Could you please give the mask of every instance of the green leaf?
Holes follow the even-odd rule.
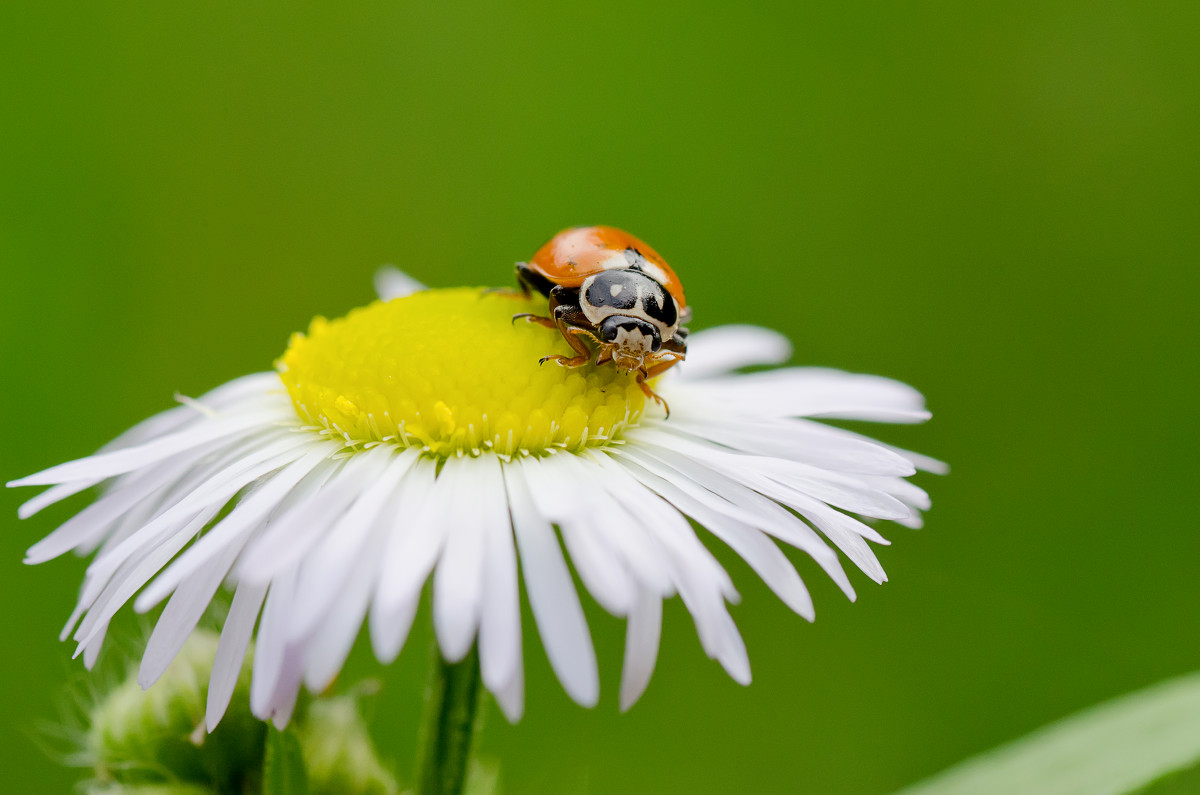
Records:
[[[1106,702],[1038,730],[1032,734],[968,760],[900,792],[895,795],[1011,795],[1117,795],[1137,791],[1164,777],[1200,763],[1200,673],[1194,673]]]
[[[304,762],[300,744],[294,733],[289,730],[280,731],[271,726],[267,734],[262,795],[308,795],[309,790]]]

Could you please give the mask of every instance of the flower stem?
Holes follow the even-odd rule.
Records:
[[[419,742],[417,795],[462,795],[466,781],[476,725],[481,688],[478,652],[474,648],[460,663],[447,664],[435,646]]]

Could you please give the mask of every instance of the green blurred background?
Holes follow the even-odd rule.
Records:
[[[0,414],[6,422],[0,469],[4,481],[89,452],[141,417],[240,374],[268,368],[292,331],[370,300],[374,268],[391,261],[432,285],[509,284],[511,267],[564,225],[611,222],[646,238],[684,275],[698,328],[743,321],[781,329],[796,342],[795,362],[887,374],[922,388],[936,417],[927,427],[872,430],[953,463],[949,478],[922,477],[935,502],[925,530],[887,529],[895,544],[879,553],[893,581],[881,588],[858,575],[859,603],[850,605],[809,561],[795,557],[818,603],[814,626],[789,613],[734,556],[722,553],[745,599],[734,611],[750,651],[756,681],[743,690],[705,658],[678,600],[668,606],[660,663],[646,697],[626,716],[615,705],[624,627],[588,603],[603,672],[601,705],[584,711],[562,694],[526,614],[528,714],[514,727],[493,712],[482,743],[502,760],[507,792],[885,792],[1081,707],[1200,666],[1193,505],[1199,489],[1197,255],[1200,250],[1200,6],[1190,2],[829,3],[355,4],[349,10],[297,5],[19,2],[0,6]],[[78,774],[55,765],[30,736],[64,704],[63,683],[83,670],[55,637],[73,602],[84,564],[73,559],[24,568],[21,552],[71,512],[72,506],[18,524],[15,507],[32,493],[2,493],[0,762],[9,792],[66,792]],[[387,755],[410,767],[429,630],[388,670],[359,653],[352,673],[385,678],[372,720]]]

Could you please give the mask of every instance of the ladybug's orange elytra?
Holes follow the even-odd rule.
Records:
[[[635,251],[644,259],[646,272],[670,292],[681,312],[687,306],[683,286],[677,275],[658,252],[643,241],[628,232],[611,226],[586,226],[571,228],[560,232],[538,250],[526,265],[554,283],[569,287],[579,287],[587,277],[603,270],[631,267],[623,252]]]

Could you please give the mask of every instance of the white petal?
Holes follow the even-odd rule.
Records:
[[[204,614],[229,570],[241,547],[231,546],[199,568],[174,592],[163,611],[147,644],[138,674],[138,682],[143,688],[147,688],[158,680],[178,653]]]
[[[792,505],[794,495],[798,494],[817,499],[830,505],[868,517],[884,519],[904,519],[912,512],[908,507],[887,493],[870,486],[861,478],[843,476],[792,462],[762,458],[755,462],[757,468],[767,481],[755,479],[755,489],[786,505]]]
[[[730,677],[736,682],[744,686],[749,685],[752,679],[748,655],[742,638],[732,618],[721,604],[719,612],[721,641],[717,659]]]
[[[819,561],[837,562],[837,555],[806,525],[778,504],[721,472],[672,451],[660,447],[632,443],[607,451],[643,482],[647,482],[641,473],[646,472],[664,480],[707,507],[734,520],[750,524],[808,553]]]
[[[393,517],[392,528],[383,559],[383,570],[387,575],[380,577],[376,599],[377,605],[386,616],[395,610],[404,611],[406,605],[417,598],[443,547],[448,526],[442,518],[452,505],[455,495],[446,482],[435,481],[436,465],[432,460],[420,459],[413,467],[408,477],[404,479],[389,511]]]
[[[509,721],[514,723],[519,720],[523,711],[523,686],[519,694],[509,687],[516,678],[523,679],[522,642],[517,562],[512,530],[504,504],[507,500],[498,458],[486,456],[478,460],[486,462],[482,470],[490,482],[487,490],[498,504],[490,506],[490,510],[499,509],[500,520],[490,522],[485,526],[484,589],[479,631],[479,646],[482,680],[489,690],[495,694]]]
[[[581,706],[592,707],[598,702],[599,690],[597,661],[584,614],[569,571],[551,525],[537,510],[529,493],[522,462],[515,462],[504,467],[510,509],[530,606],[550,662],[568,695]]]
[[[508,721],[514,724],[520,720],[523,714],[524,704],[524,677],[522,668],[518,667],[513,677],[502,688],[492,691],[497,702]]]
[[[593,465],[574,455],[560,455],[546,469],[558,478],[556,487],[561,493],[570,494],[578,501],[573,511],[577,520],[595,537],[603,538],[606,544],[616,551],[636,579],[663,597],[668,597],[674,593],[670,570],[662,550],[652,535],[640,532],[636,517],[632,516],[621,500],[612,498],[602,489],[573,489],[573,484],[593,481],[598,475]]]
[[[453,663],[462,660],[469,651],[480,619],[483,594],[484,546],[486,536],[497,523],[508,519],[498,459],[488,456],[480,458],[451,458],[444,465],[438,479],[457,495],[446,519],[450,525],[445,546],[434,574],[433,614],[436,634],[446,660]]]
[[[594,533],[578,525],[561,526],[563,543],[585,587],[599,605],[614,616],[625,616],[631,608],[638,584],[613,549]]]
[[[108,528],[101,537],[85,540],[76,547],[75,553],[80,556],[95,552],[93,563],[100,558],[108,556],[138,529],[144,526],[161,513],[158,497],[164,493],[160,491],[145,503],[134,508]],[[89,570],[85,575],[82,599],[94,599],[96,592],[93,588],[92,581],[95,575]],[[177,529],[198,512],[197,510],[190,513],[179,513],[171,526]],[[154,544],[138,546],[134,553]],[[102,588],[105,583],[101,582],[95,586]],[[164,533],[163,538],[171,533]]]
[[[625,615],[632,605],[637,587],[625,565],[604,537],[591,531],[568,500],[574,490],[563,488],[562,454],[545,459],[527,459],[522,462],[522,470],[539,513],[560,527],[563,541],[581,579],[589,592],[604,609],[614,615]]]
[[[922,489],[914,484],[899,478],[877,478],[867,477],[863,479],[876,488],[895,497],[911,508],[911,514],[908,518],[894,520],[900,524],[911,529],[920,529],[923,525],[922,511],[929,510],[931,506],[929,495]]]
[[[635,466],[630,468],[631,474],[682,510],[727,544],[745,560],[774,592],[793,610],[811,621],[816,617],[811,597],[795,569],[785,556],[766,535],[749,524],[718,512],[661,477]]]
[[[620,710],[627,711],[641,697],[650,681],[657,659],[661,631],[662,603],[660,597],[642,588],[627,621],[627,635],[620,691]]]
[[[298,667],[298,660],[289,657],[286,662],[285,669],[280,679],[277,690],[269,709],[271,713],[271,723],[280,731],[286,728],[292,717],[298,698],[301,680],[301,672]]]
[[[798,421],[820,428],[823,433],[845,439],[852,439],[865,442],[883,447],[908,461],[918,470],[944,475],[949,473],[949,465],[937,459],[917,453],[892,445],[885,444],[867,436],[846,429],[834,427],[823,423],[807,420]]]
[[[386,265],[377,269],[374,280],[376,292],[381,300],[386,302],[396,298],[401,298],[427,288],[422,284],[393,266]]]
[[[290,640],[304,652],[306,682],[311,690],[320,691],[328,687],[343,665],[361,628],[377,579],[381,574],[378,564],[385,544],[391,518],[380,516],[384,504],[392,501],[396,484],[404,475],[418,455],[417,450],[409,450],[397,457],[388,450],[380,476],[368,485],[363,494],[326,538],[301,566],[297,598],[291,609]],[[324,596],[310,597],[314,591],[324,591]],[[342,545],[331,547],[329,541]]]
[[[240,458],[207,479],[165,510],[155,515],[152,520],[136,529],[114,546],[107,545],[88,568],[88,575],[95,579],[97,586],[102,586],[109,576],[127,557],[148,544],[156,544],[173,533],[199,511],[205,508],[222,506],[239,491],[260,478],[284,466],[297,457],[296,446],[278,446],[273,444]],[[119,537],[115,532],[112,541]]]
[[[735,678],[741,675],[738,656],[745,657],[744,647],[738,652],[741,637],[734,631],[737,641],[732,644],[727,624],[731,623],[725,608],[725,598],[736,600],[737,596],[726,573],[698,540],[688,524],[676,510],[636,481],[624,468],[602,455],[597,455],[595,459],[606,468],[610,477],[599,482],[614,496],[630,502],[631,513],[641,524],[643,531],[655,536],[669,555],[674,569],[673,575],[680,595],[692,616],[703,648],[711,656],[719,660]]]
[[[750,672],[748,657],[740,635],[729,614],[720,593],[691,581],[690,577],[694,572],[684,571],[685,582],[681,583],[680,595],[693,619],[702,646],[711,658],[716,659],[733,679],[741,684],[749,684]]]
[[[388,448],[380,446],[366,452],[353,455],[343,464],[335,461],[326,485],[270,521],[264,532],[252,541],[236,566],[238,580],[265,584],[281,571],[290,568],[308,554],[315,544],[328,534],[351,503],[382,473],[390,457]]]
[[[950,471],[950,467],[947,463],[935,458],[917,453],[901,448],[889,445],[889,449],[911,461],[917,469],[939,475],[947,475]]]
[[[819,368],[788,368],[779,370],[709,379],[690,385],[687,394],[700,403],[715,401],[741,409],[744,413],[768,416],[821,417],[902,423],[923,422],[930,417],[919,392],[900,382],[876,376],[854,374]],[[681,399],[672,396],[673,403]]]
[[[376,549],[368,547],[348,580],[312,635],[304,644],[307,651],[304,681],[312,692],[322,692],[332,683],[344,664],[358,635],[366,616],[374,581],[371,575]],[[301,615],[298,605],[294,610],[294,615]]]
[[[258,527],[263,520],[309,472],[341,446],[336,441],[312,446],[299,458],[286,466],[238,504],[231,512],[174,562],[141,594],[135,603],[135,608],[139,613],[149,610],[208,561],[235,544],[240,551],[248,533]]]
[[[725,418],[714,422],[710,416],[694,416],[681,409],[675,409],[669,422],[661,424],[662,429],[677,433],[684,432],[695,438],[708,439],[737,450],[762,455],[783,458],[835,471],[859,474],[906,476],[914,474],[916,469],[910,460],[884,446],[865,439],[843,436],[835,433],[840,430],[809,421],[786,418]]]
[[[852,517],[843,514],[816,500],[805,499],[798,496],[792,506],[814,524],[867,575],[878,584],[884,582],[888,579],[881,565],[862,537],[866,536],[879,537],[877,532]]]
[[[254,656],[250,698],[252,714],[263,720],[270,718],[289,705],[289,692],[292,678],[299,684],[301,662],[296,654],[291,654],[287,641],[287,623],[295,588],[295,574],[288,571],[271,583],[262,612]]]
[[[786,337],[770,329],[746,325],[725,325],[692,334],[688,339],[688,358],[676,368],[684,379],[701,379],[713,377],[745,366],[777,364],[784,362],[791,356],[792,346]]]
[[[104,536],[121,517],[136,508],[143,507],[165,494],[173,482],[198,464],[194,458],[181,456],[177,459],[142,471],[107,490],[97,501],[82,510],[29,549],[26,554],[26,563],[35,564],[44,562]]]
[[[22,504],[18,509],[18,518],[26,519],[36,514],[45,508],[100,483],[102,479],[85,480],[54,486],[46,490]]]
[[[84,649],[83,660],[86,670],[92,670],[98,658],[102,645],[103,638],[109,626],[106,624],[101,627],[96,639],[88,647]]]
[[[206,728],[211,733],[223,716],[235,689],[255,625],[267,591],[265,586],[241,585],[236,590],[229,613],[222,628],[209,685],[206,709]]]
[[[60,633],[58,638],[60,642],[64,641],[71,636],[73,630],[76,624],[82,616],[87,608],[81,601],[77,601],[76,605]]]
[[[79,597],[79,605],[89,608],[96,608],[113,593],[113,589],[120,587],[120,582],[136,569],[147,556],[153,556],[158,564],[147,573],[152,576],[158,573],[203,527],[205,523],[218,513],[220,506],[211,506],[179,515],[166,531],[151,541],[132,548],[119,560],[112,558],[107,548],[95,559],[114,564],[110,566],[91,568],[85,573],[84,583]],[[174,552],[166,552],[167,548],[173,548]],[[138,588],[145,584],[143,580]]]
[[[418,450],[410,448],[397,456],[388,445],[360,454],[367,457],[379,449],[384,457],[382,469],[312,551],[301,566],[289,638],[294,640],[311,633],[347,584],[347,579],[376,528],[385,505],[419,454]],[[370,580],[371,571],[362,575]]]
[[[908,505],[921,510],[929,510],[931,506],[931,501],[927,491],[908,481],[898,478],[872,477],[863,477],[864,482],[878,489],[895,497]]]
[[[55,466],[36,474],[10,482],[8,486],[45,485],[110,477],[150,465],[169,457],[218,439],[268,425],[281,419],[279,410],[257,412],[226,418],[215,418],[201,425],[158,438],[135,447],[104,453]]]
[[[385,610],[377,600],[372,606],[369,619],[370,632],[373,651],[381,663],[388,664],[395,660],[404,646],[412,627],[419,605],[419,590],[409,598]]]
[[[168,479],[177,476],[177,472],[160,470],[147,473],[156,477],[144,485],[136,482],[124,488],[112,489],[28,549],[25,560],[26,564],[37,564],[50,560],[78,547],[102,538],[119,518],[132,509],[143,505],[157,490],[166,488]]]
[[[688,456],[720,471],[767,496],[786,504],[786,497],[798,491],[833,505],[864,515],[886,519],[902,518],[909,515],[909,509],[898,500],[866,484],[863,479],[832,472],[808,465],[776,458],[732,453],[712,445],[644,426],[629,434],[630,438]]]
[[[830,539],[876,582],[886,581],[886,575],[872,552],[861,540],[860,535],[865,534],[878,538],[878,534],[855,520],[829,508],[825,502],[869,515],[877,516],[888,511],[888,507],[873,499],[869,493],[850,484],[840,484],[809,480],[791,472],[772,479],[760,480],[750,475],[742,480],[760,492],[799,512],[807,518],[817,523]],[[903,517],[892,515],[885,518],[905,518],[910,514],[906,508]],[[789,483],[798,481],[803,488],[793,488]],[[862,527],[863,531],[856,534],[855,527]]]
[[[809,554],[826,572],[851,600],[855,600],[855,592],[847,577],[835,552],[806,524],[777,504],[726,475],[667,450],[631,444],[613,450],[614,454],[637,463],[627,463],[633,473],[641,468],[669,482],[706,506],[738,521],[744,521]]]
[[[629,507],[629,515],[645,534],[656,541],[661,551],[675,558],[676,570],[674,579],[678,582],[678,568],[683,568],[704,579],[728,598],[736,601],[739,597],[728,575],[699,539],[679,510],[632,477],[629,470],[604,454],[595,454],[590,457],[607,474],[596,482],[610,495],[611,499],[624,501]]]
[[[74,635],[81,647],[88,645],[98,630],[97,624],[106,625],[121,607],[215,516],[216,510],[208,509],[201,512],[179,532],[155,548],[150,549],[126,562],[96,599],[83,622]]]

